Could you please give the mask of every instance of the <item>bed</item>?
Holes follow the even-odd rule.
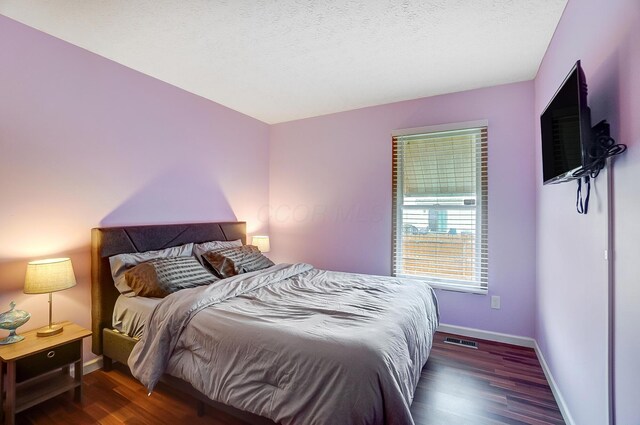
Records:
[[[161,380],[193,395],[196,399],[240,417],[249,423],[322,424],[336,423],[413,424],[409,410],[414,390],[431,347],[432,338],[438,323],[436,300],[431,289],[422,283],[397,279],[317,270],[308,264],[276,265],[267,269],[225,279],[206,287],[184,289],[152,304],[153,314],[146,318],[144,334],[140,341],[114,328],[113,315],[119,294],[113,285],[108,259],[112,255],[161,249],[191,242],[246,240],[244,223],[234,222],[104,228],[92,230],[92,300],[93,352],[103,355],[105,368],[109,368],[113,360],[128,364],[136,378],[151,390]]]

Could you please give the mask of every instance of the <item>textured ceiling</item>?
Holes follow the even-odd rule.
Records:
[[[567,0],[335,0],[315,1],[293,0],[120,0],[98,1],[76,0],[0,0],[0,13],[11,18],[149,75],[269,123],[274,123],[391,102],[532,79],[535,75]]]

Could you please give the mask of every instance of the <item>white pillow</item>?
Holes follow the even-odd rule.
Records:
[[[127,270],[143,262],[154,259],[172,257],[187,257],[192,256],[194,243],[191,243],[162,250],[142,252],[143,253],[128,253],[115,255],[109,258],[112,276],[116,287],[121,294],[128,297],[134,297],[135,293],[127,284],[125,274]]]
[[[225,248],[229,248],[242,246],[242,241],[240,239],[232,241],[211,241],[193,245],[193,253],[196,257],[199,262],[204,265],[202,257],[203,254],[212,250]]]

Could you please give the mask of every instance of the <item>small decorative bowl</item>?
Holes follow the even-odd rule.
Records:
[[[24,337],[16,334],[16,329],[26,323],[31,317],[30,313],[20,310],[15,310],[15,302],[10,302],[10,310],[0,314],[0,329],[9,330],[10,332],[8,336],[0,340],[0,345],[5,345],[18,342],[24,339]]]

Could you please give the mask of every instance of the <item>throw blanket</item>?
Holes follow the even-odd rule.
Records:
[[[411,280],[317,270],[307,264],[280,264],[265,270],[231,277],[204,287],[186,289],[167,296],[153,311],[140,342],[134,348],[128,362],[133,375],[152,391],[164,372],[182,379],[213,400],[286,424],[414,424],[409,410],[422,367],[427,359],[438,320],[437,303],[432,289],[424,283]]]

